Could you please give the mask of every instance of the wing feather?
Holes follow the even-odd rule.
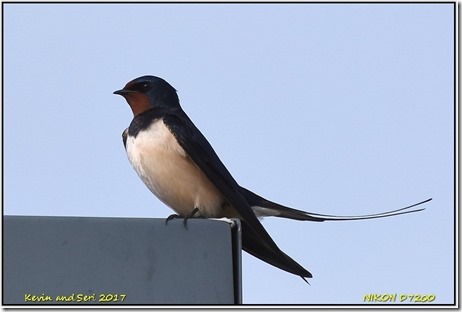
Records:
[[[207,140],[184,113],[180,114],[177,113],[173,115],[166,114],[163,118],[164,123],[174,135],[178,142],[190,158],[204,173],[217,188],[232,207],[237,210],[241,220],[246,224],[243,227],[243,246],[246,251],[262,260],[294,274],[304,277],[312,277],[311,273],[305,269],[280,250],[261,224],[244,196],[241,192],[241,188],[231,175],[219,158]]]

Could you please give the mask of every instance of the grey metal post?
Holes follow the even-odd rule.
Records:
[[[144,304],[242,304],[240,224],[237,219],[232,226],[227,222],[203,219],[189,219],[185,229],[182,219],[173,219],[166,226],[165,219],[60,217],[4,216],[3,223],[3,304]]]

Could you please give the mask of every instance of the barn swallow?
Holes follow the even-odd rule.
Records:
[[[123,89],[115,91],[114,94],[122,95],[128,103],[134,116],[129,126],[122,134],[124,145],[130,162],[141,179],[152,193],[183,218],[199,217],[206,218],[240,218],[242,226],[242,246],[246,252],[278,268],[299,276],[307,282],[306,278],[311,278],[312,274],[281,250],[263,227],[258,218],[269,216],[319,222],[325,221],[356,220],[387,217],[420,211],[425,208],[412,208],[432,200],[429,199],[404,208],[377,214],[358,216],[340,216],[316,214],[287,207],[268,200],[240,186],[223,164],[207,140],[181,108],[177,92],[170,84],[161,78],[153,76],[142,76],[127,83]]]

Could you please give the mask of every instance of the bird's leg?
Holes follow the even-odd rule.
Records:
[[[176,214],[173,214],[167,217],[165,222],[167,226],[169,224],[167,223],[173,219],[182,218],[183,218],[184,227],[187,228],[187,220],[190,218],[196,217],[196,215],[199,211],[199,207],[195,207],[189,215],[184,216]],[[202,216],[197,216],[200,217]]]
[[[190,214],[184,217],[183,223],[185,228],[187,228],[187,220],[190,218],[196,217],[194,216],[199,212],[199,208],[197,207],[195,207]]]

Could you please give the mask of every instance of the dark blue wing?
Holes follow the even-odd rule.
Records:
[[[190,158],[204,173],[220,192],[227,201],[238,213],[243,224],[242,237],[242,242],[244,250],[262,260],[291,273],[304,277],[312,277],[311,273],[309,272],[296,262],[280,250],[261,224],[242,193],[240,187],[223,164],[207,140],[187,116],[184,112],[179,113],[174,114],[168,114],[164,115],[163,120],[166,125],[174,135],[178,142]]]

